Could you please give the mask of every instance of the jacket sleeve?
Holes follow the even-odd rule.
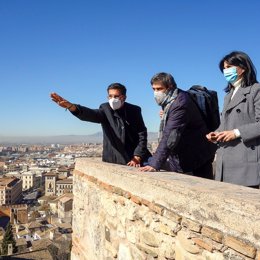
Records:
[[[103,122],[105,117],[104,114],[104,113],[101,107],[98,109],[90,109],[90,108],[79,105],[76,105],[77,109],[75,112],[71,112],[72,114],[81,120],[86,121],[92,122],[95,123],[101,123]]]
[[[255,138],[259,138],[260,136],[260,84],[256,84],[256,88],[253,90],[252,99],[253,106],[254,112],[254,116],[255,122],[246,124],[243,125],[238,127],[238,131],[239,130],[241,135],[241,139],[245,142],[249,141]],[[251,100],[248,101],[251,102]]]
[[[220,123],[219,127],[213,132],[220,132],[225,130],[224,127],[223,120],[223,116],[225,112],[226,107],[228,104],[229,100],[232,95],[232,93],[228,93],[224,98],[224,103],[223,108],[220,115]]]
[[[220,123],[219,127],[215,130],[213,131],[215,132],[219,132],[224,131],[224,130],[221,117],[223,116],[221,114],[220,119]]]
[[[137,156],[141,157],[143,161],[148,159],[151,155],[147,148],[147,129],[144,123],[140,107],[138,107],[136,112],[135,115],[136,124],[135,127],[137,127],[138,140],[138,144],[134,151],[134,155]]]
[[[154,155],[153,156],[149,161],[149,165],[158,170],[160,169],[167,159],[170,153],[176,153],[178,148],[178,144],[180,140],[182,133],[184,130],[188,122],[188,113],[185,111],[187,110],[185,105],[175,104],[173,103],[169,110],[168,114],[168,118],[165,127],[163,131],[162,138]]]

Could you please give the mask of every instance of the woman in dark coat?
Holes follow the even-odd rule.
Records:
[[[258,188],[260,183],[260,94],[260,85],[256,78],[256,70],[251,60],[248,55],[242,52],[235,51],[225,56],[220,62],[219,67],[228,82],[226,89],[227,95],[225,96],[220,127],[214,132],[207,134],[207,139],[213,142],[218,142],[219,148],[217,152],[216,167],[216,180],[245,186]]]

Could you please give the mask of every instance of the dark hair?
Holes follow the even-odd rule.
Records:
[[[174,90],[177,86],[177,85],[172,75],[167,73],[161,72],[162,73],[158,73],[152,77],[151,82],[150,80],[151,85],[156,84],[160,84],[167,88],[174,88]]]
[[[246,53],[239,51],[234,51],[222,58],[222,59],[219,64],[219,68],[223,74],[224,66],[224,62],[229,63],[227,64],[237,66],[239,67],[243,69],[244,69],[244,71],[242,75],[243,78],[241,87],[244,87],[249,86],[255,83],[258,83],[256,76],[257,72],[255,67],[250,58]],[[229,92],[232,86],[229,82],[227,86],[225,89],[226,92]]]
[[[107,88],[107,92],[109,92],[110,89],[115,89],[120,91],[121,95],[124,95],[125,97],[126,93],[127,90],[125,86],[119,83],[114,83],[110,84]]]

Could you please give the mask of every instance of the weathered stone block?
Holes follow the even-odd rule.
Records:
[[[159,247],[160,243],[160,242],[156,236],[155,233],[148,231],[143,231],[142,233],[141,231],[140,240],[141,242],[152,247]]]
[[[224,240],[225,245],[226,245],[235,250],[246,256],[248,256],[252,258],[255,258],[256,254],[256,249],[249,243],[230,236],[226,236]]]
[[[103,182],[100,182],[98,183],[101,188],[107,191],[112,194],[113,192],[113,186]]]
[[[127,240],[134,244],[137,242],[138,233],[139,233],[137,229],[138,227],[133,225],[131,226],[127,226],[126,230],[126,234]]]
[[[137,248],[142,251],[154,257],[158,257],[158,248],[156,248],[149,246],[145,244],[136,244]]]
[[[138,209],[135,204],[130,204],[130,203],[126,205],[126,219],[133,221],[137,220],[139,217],[138,213]]]
[[[172,229],[168,226],[164,224],[160,224],[159,227],[159,231],[163,233],[171,236],[175,236],[175,234]]]
[[[131,251],[131,254],[134,260],[147,260],[148,258],[147,259],[147,255],[146,253],[141,251],[134,245],[130,245],[129,247]]]
[[[163,218],[162,217],[161,222],[166,225],[173,231],[174,235],[178,233],[182,228],[182,226],[181,225],[174,221],[172,221],[166,218],[167,219]]]
[[[166,209],[163,214],[163,216],[171,220],[172,221],[174,221],[178,223],[181,223],[182,217],[176,213],[170,210]]]
[[[160,252],[160,256],[165,259],[166,258],[168,260],[168,259],[171,260],[175,259],[175,243],[165,242],[163,242],[160,247],[159,252]]]
[[[163,215],[163,213],[165,209],[163,206],[155,203],[151,203],[150,205],[149,203],[149,208],[156,213],[160,215]]]
[[[131,197],[131,193],[127,191],[123,191],[123,195],[126,199],[130,199]]]
[[[182,218],[182,223],[181,221],[182,226],[183,226],[191,230],[196,232],[200,232],[202,225],[190,219],[184,218]]]
[[[203,251],[202,253],[202,257],[206,260],[228,260],[224,258],[223,254],[222,254],[218,252],[211,253],[208,251]]]
[[[212,228],[206,227],[202,227],[202,230],[201,231],[202,235],[206,236],[212,239],[213,240],[218,242],[222,242],[223,234],[219,231]]]
[[[145,217],[143,216],[146,216],[149,212],[149,208],[147,206],[141,205],[138,209],[138,219],[141,219]]]
[[[195,243],[196,244],[204,249],[205,249],[210,252],[214,251],[213,250],[213,246],[211,242],[210,244],[210,241],[206,241],[205,239],[197,238],[192,238],[192,239]]]
[[[132,201],[137,204],[140,205],[141,205],[141,198],[137,196],[132,195],[131,197],[131,201]]]
[[[145,225],[146,226],[148,227],[149,226],[154,222],[154,218],[155,214],[154,212],[148,212],[148,213],[144,215],[142,219]]]
[[[121,188],[117,187],[113,187],[113,188],[112,192],[120,196],[123,196],[124,192]]]
[[[177,239],[176,244],[178,240],[178,243],[179,241],[180,246],[188,252],[192,254],[198,254],[200,251],[199,247],[194,244],[194,242],[190,239],[188,239],[188,235],[189,236],[186,232],[180,231],[177,235]]]
[[[151,202],[143,198],[141,198],[141,203],[146,206],[149,207],[149,206]]]
[[[180,242],[180,241],[177,240],[175,246],[175,260],[204,260],[206,259],[201,256],[196,254],[193,254],[189,252],[184,248],[182,246]]]
[[[102,201],[103,209],[107,212],[105,213],[111,216],[114,217],[117,215],[117,210],[116,205],[112,200],[111,202],[111,198],[104,198],[103,196]]]
[[[244,255],[230,248],[228,248],[228,249],[224,251],[223,255],[225,260],[227,259],[230,260],[228,259],[235,260],[252,260],[252,258],[247,257]]]

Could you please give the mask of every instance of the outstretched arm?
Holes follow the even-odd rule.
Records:
[[[68,109],[72,114],[81,120],[96,123],[102,123],[105,119],[104,113],[103,112],[101,108],[99,109],[90,109],[90,108],[79,105],[74,104],[72,103],[60,96],[56,93],[51,93],[50,95],[51,99],[61,107]]]
[[[76,105],[73,104],[67,100],[60,96],[56,93],[54,93],[54,92],[50,94],[51,99],[55,102],[61,107],[65,108],[72,112],[75,112],[77,109]]]

